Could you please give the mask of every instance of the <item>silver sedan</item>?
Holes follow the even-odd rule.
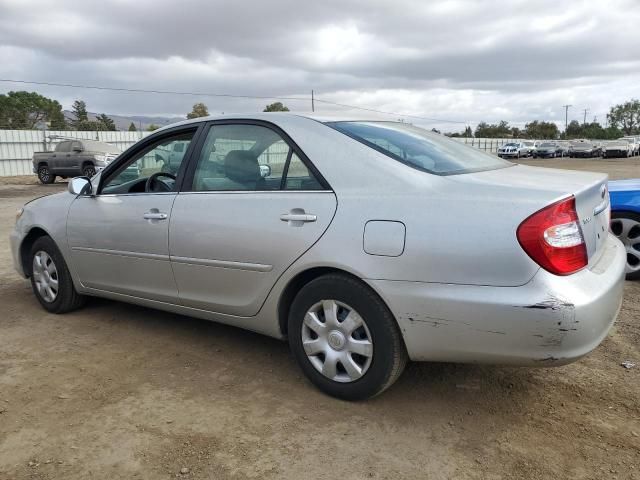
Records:
[[[399,377],[407,361],[479,362],[534,366],[560,365],[579,359],[601,343],[614,321],[622,300],[625,249],[608,231],[610,208],[605,175],[519,166],[408,124],[395,122],[321,119],[291,114],[254,114],[203,118],[166,127],[140,141],[93,178],[79,177],[69,182],[69,191],[33,201],[20,210],[11,242],[16,270],[31,281],[35,296],[46,310],[60,314],[80,307],[87,296],[99,296],[225,323],[287,340],[304,374],[324,392],[346,399],[364,399],[383,392]]]

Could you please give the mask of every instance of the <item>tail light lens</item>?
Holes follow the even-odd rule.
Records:
[[[517,238],[524,251],[537,263],[546,270],[557,275],[569,275],[587,266],[588,260],[586,246],[575,207],[575,198],[573,196],[550,205],[533,214],[520,224],[517,230]]]

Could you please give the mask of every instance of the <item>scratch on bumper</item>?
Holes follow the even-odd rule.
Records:
[[[543,300],[534,304],[518,306],[515,308],[537,309],[550,311],[553,316],[555,321],[555,325],[547,327],[542,330],[534,330],[533,336],[543,340],[538,344],[542,347],[556,347],[561,346],[567,334],[573,331],[577,331],[577,325],[580,321],[575,319],[575,305],[560,298],[552,294],[548,294],[548,296]],[[555,361],[555,358],[551,357],[540,361]]]

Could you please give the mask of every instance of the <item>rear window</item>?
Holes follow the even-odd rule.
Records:
[[[419,170],[438,175],[448,175],[503,168],[514,165],[511,163],[438,134],[433,133],[412,125],[398,122],[328,122],[329,126],[374,149],[393,159]]]

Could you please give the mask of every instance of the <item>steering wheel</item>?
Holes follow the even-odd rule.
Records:
[[[161,181],[159,182],[156,180],[160,177],[167,177],[175,180],[176,176],[168,172],[164,172],[160,171],[162,172],[157,172],[148,177],[145,184],[145,192],[163,191],[168,192],[173,190],[170,186]],[[159,188],[159,190],[155,190],[156,184]]]

